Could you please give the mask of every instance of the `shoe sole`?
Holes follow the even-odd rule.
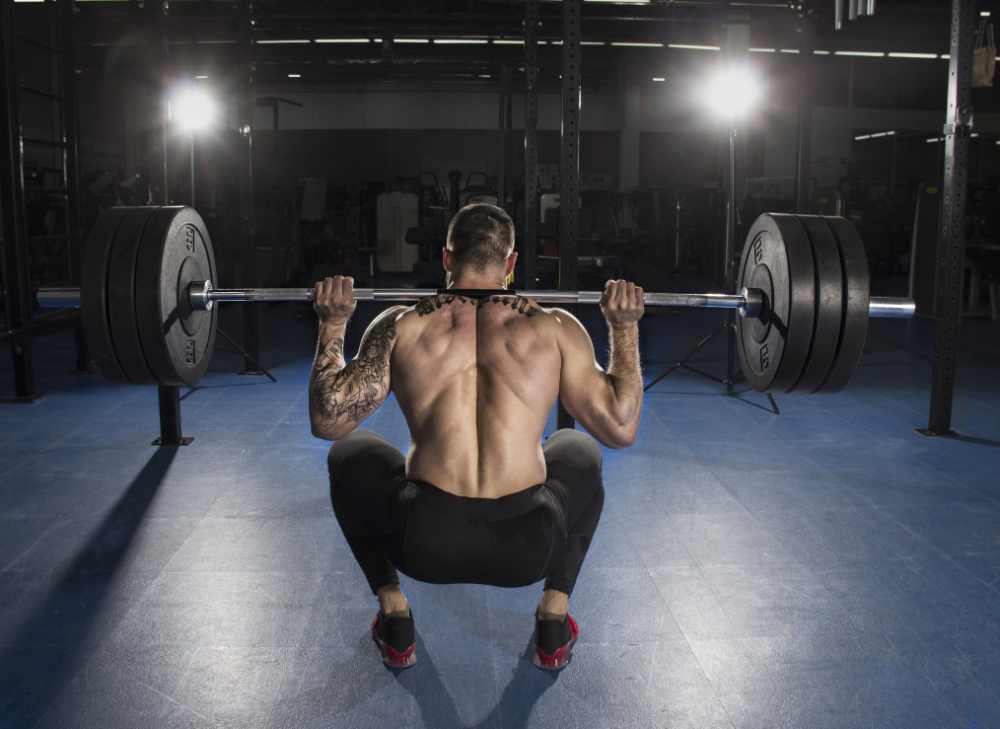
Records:
[[[537,647],[533,654],[532,659],[532,663],[538,668],[545,671],[555,672],[563,669],[571,662],[573,649],[578,638],[572,638],[568,644],[569,648],[565,660],[554,666],[546,665],[542,663],[538,656]]]
[[[403,669],[411,667],[416,664],[417,660],[416,651],[411,652],[407,659],[400,662],[394,661],[388,657],[387,647],[383,641],[373,635],[373,640],[379,652],[383,662],[387,667],[395,669]]]

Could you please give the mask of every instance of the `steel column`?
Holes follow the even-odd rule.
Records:
[[[255,213],[253,165],[253,121],[256,104],[254,81],[255,69],[252,57],[252,47],[253,3],[248,0],[241,0],[239,8],[240,14],[240,45],[242,57],[239,109],[241,132],[245,131],[246,145],[244,149],[246,175],[238,175],[241,179],[239,197],[241,228],[247,248],[242,261],[242,281],[245,286],[255,286],[257,267],[257,246]],[[246,351],[241,374],[254,375],[265,374],[258,364],[260,357],[260,307],[252,304],[243,311],[243,344]],[[273,110],[274,126],[272,137],[275,148],[275,169],[277,169],[277,153],[279,114],[278,107],[279,101],[275,100]]]
[[[510,195],[510,141],[512,129],[512,70],[510,65],[505,64],[501,67],[498,124],[501,140],[500,148],[501,152],[500,169],[497,194],[499,206],[506,209]]]
[[[14,3],[10,0],[0,0],[0,206],[3,228],[3,270],[6,290],[5,301],[7,328],[16,332],[10,339],[15,383],[15,401],[30,401],[37,397],[32,357],[32,335],[30,329],[33,308],[30,275],[30,259],[25,216],[20,125],[17,92],[18,80],[15,61]]]
[[[144,7],[149,37],[147,41],[147,73],[152,82],[152,127],[144,161],[145,174],[150,185],[151,199],[152,204],[169,204],[171,200],[169,185],[167,136],[168,132],[167,67],[169,49],[165,30],[167,6],[166,0],[146,0]],[[160,437],[151,444],[159,446],[176,446],[187,445],[193,439],[184,437],[181,430],[181,407],[178,387],[159,385],[158,396],[160,423]],[[156,183],[158,179],[160,184],[158,193]]]
[[[580,159],[581,55],[581,0],[563,0],[563,13],[561,145],[560,164],[560,261],[559,288],[565,290],[577,289],[580,188]]]
[[[812,22],[807,20],[801,30],[800,52],[798,61],[796,139],[795,196],[795,210],[799,213],[807,212],[811,162],[812,117],[813,113],[812,74],[814,63],[813,47],[814,47]]]
[[[187,445],[194,441],[192,437],[183,436],[182,432],[179,388],[175,386],[159,386],[158,391],[158,398],[161,436],[153,441],[151,445],[162,446],[182,446]]]
[[[166,72],[168,49],[165,27],[166,6],[164,0],[147,0],[143,8],[148,36],[146,46],[147,78],[150,82],[153,107],[149,118],[152,122],[143,162],[143,175],[150,186],[151,204],[166,204],[170,203],[167,162],[167,128],[168,112],[166,94]]]
[[[75,25],[75,0],[59,0],[60,4],[59,10],[61,25],[60,31],[61,35],[60,74],[62,78],[63,110],[63,162],[65,174],[66,196],[66,229],[70,251],[76,251],[78,266],[82,256],[82,243],[85,233],[80,229],[79,212],[79,160],[78,145],[79,133],[76,62],[74,29]],[[70,274],[75,276],[76,272],[71,270]]]
[[[944,435],[950,433],[962,310],[962,295],[964,280],[965,212],[966,202],[968,145],[973,119],[971,85],[975,27],[975,0],[953,0],[952,5],[948,93],[944,134],[944,156],[943,195],[940,233],[937,248],[936,313],[937,318],[929,418],[926,435]]]
[[[561,101],[560,196],[559,285],[560,290],[575,290],[578,286],[578,256],[580,189],[580,117],[581,95],[581,10],[582,0],[563,0],[563,31]],[[575,427],[575,421],[559,402],[558,410],[558,428]]]
[[[522,226],[522,251],[521,256],[524,287],[533,288],[537,282],[536,268],[537,258],[537,233],[539,221],[538,196],[538,141],[537,136],[538,114],[538,58],[537,49],[539,17],[537,0],[526,0],[524,28],[525,44],[525,90],[524,111],[525,115],[524,144],[524,220]]]

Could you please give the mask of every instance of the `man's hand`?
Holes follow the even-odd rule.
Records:
[[[353,277],[336,276],[319,281],[315,287],[313,305],[321,323],[346,324],[354,313],[357,303],[354,297],[354,281]]]
[[[610,326],[614,329],[626,328],[638,322],[644,313],[644,290],[633,283],[622,280],[608,280],[600,304],[601,311]]]

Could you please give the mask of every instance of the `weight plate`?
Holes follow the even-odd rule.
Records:
[[[812,247],[804,228],[794,215],[764,213],[758,218],[750,228],[741,258],[737,287],[758,288],[764,292],[765,304],[759,318],[737,317],[738,348],[743,372],[751,386],[760,392],[773,388],[791,389],[799,379],[811,346],[815,306],[815,278]]]
[[[207,311],[192,311],[187,304],[187,286],[194,280],[217,280],[214,253],[208,232],[202,219],[194,209],[182,206],[166,206],[158,209],[152,216],[144,231],[136,269],[137,292],[141,292],[137,304],[137,323],[147,363],[157,382],[166,385],[194,385],[206,372],[215,343],[217,308]]]
[[[143,294],[136,286],[135,276],[137,257],[144,229],[153,213],[158,209],[154,206],[128,207],[118,228],[111,251],[109,266],[107,295],[112,338],[119,363],[127,381],[136,384],[152,384],[156,381],[147,364],[138,330],[136,314],[138,301]]]
[[[845,294],[843,301],[843,319],[838,352],[829,376],[817,392],[837,392],[846,385],[857,366],[862,354],[867,334],[869,314],[870,282],[867,256],[862,240],[851,222],[841,217],[830,216],[824,218],[838,242],[842,263]]]
[[[81,317],[89,353],[106,379],[122,382],[128,381],[118,361],[113,343],[108,312],[107,293],[109,258],[116,232],[125,213],[126,208],[112,208],[101,215],[93,227],[86,241],[81,271]]]
[[[798,215],[798,219],[808,234],[813,250],[816,293],[816,304],[812,344],[802,375],[794,389],[812,393],[820,388],[827,379],[835,360],[840,340],[843,311],[843,270],[838,243],[830,228],[821,216]]]

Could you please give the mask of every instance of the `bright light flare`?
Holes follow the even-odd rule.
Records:
[[[703,83],[697,94],[702,105],[719,118],[732,120],[744,117],[762,96],[764,89],[762,79],[751,69],[744,66],[728,66],[720,69]]]
[[[193,133],[206,130],[213,126],[218,116],[218,107],[216,102],[205,89],[193,87],[185,87],[177,90],[170,100],[169,107],[170,120],[184,133]]]

